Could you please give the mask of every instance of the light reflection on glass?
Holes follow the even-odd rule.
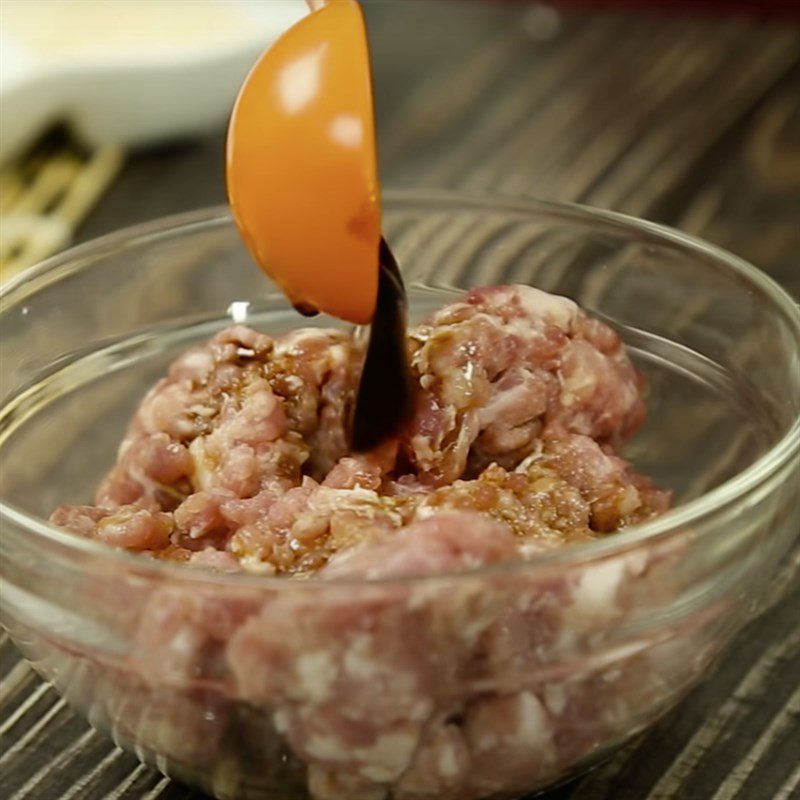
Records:
[[[250,302],[246,301],[234,301],[229,306],[227,311],[229,315],[235,323],[243,323],[247,321]]]

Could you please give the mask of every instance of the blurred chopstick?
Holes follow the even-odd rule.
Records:
[[[69,245],[77,227],[120,170],[124,157],[121,147],[105,146],[88,152],[62,129],[45,136],[20,158],[4,167],[0,173],[0,283],[5,282],[23,270]]]

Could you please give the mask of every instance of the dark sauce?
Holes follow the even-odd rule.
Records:
[[[397,434],[409,417],[412,405],[412,384],[410,376],[406,343],[407,311],[406,291],[397,263],[386,242],[382,237],[379,249],[379,278],[376,310],[371,324],[369,342],[357,394],[352,430],[352,449],[356,452],[369,451]]]
[[[301,302],[296,302],[298,303],[293,303],[293,306],[297,312],[306,317],[313,317],[318,315],[319,311],[315,307],[310,304]]]

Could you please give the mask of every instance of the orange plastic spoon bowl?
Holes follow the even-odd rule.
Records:
[[[227,142],[227,188],[234,217],[254,259],[296,305],[321,311],[357,324],[369,323],[376,308],[381,217],[376,161],[372,88],[366,32],[362,12],[356,0],[332,0],[291,27],[262,55],[245,80],[231,116]]]

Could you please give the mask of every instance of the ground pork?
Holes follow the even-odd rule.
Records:
[[[54,512],[53,521],[80,534],[160,558],[211,568],[273,574],[310,574],[321,568],[334,554],[443,509],[469,509],[485,513],[512,527],[523,555],[609,533],[664,511],[669,498],[615,455],[614,449],[634,432],[644,419],[643,382],[611,328],[585,315],[572,301],[525,286],[478,288],[410,330],[409,343],[417,411],[397,439],[368,454],[348,454],[348,429],[363,349],[349,332],[305,328],[275,339],[237,324],[180,357],[142,402],[121,445],[116,463],[98,489],[95,506],[64,507]]]
[[[229,328],[180,357],[140,404],[93,505],[61,506],[50,519],[78,535],[198,569],[287,577],[254,587],[158,585],[132,633],[135,647],[109,686],[135,686],[143,707],[169,709],[152,719],[170,732],[168,740],[148,728],[151,715],[118,711],[124,690],[108,690],[108,714],[119,716],[130,737],[186,760],[224,748],[226,726],[237,726],[244,709],[263,741],[285,741],[314,800],[468,800],[525,791],[560,775],[658,698],[658,669],[636,648],[617,647],[613,669],[597,664],[577,673],[566,665],[623,622],[629,604],[656,597],[673,554],[632,552],[567,569],[514,567],[557,548],[603,537],[665,512],[671,498],[616,453],[645,420],[644,385],[615,332],[568,301],[525,286],[476,289],[410,330],[408,347],[416,394],[414,415],[399,435],[368,454],[348,452],[349,426],[364,349],[350,332],[306,328],[275,339],[239,325]],[[179,741],[182,720],[201,719],[205,707],[207,724]]]
[[[581,434],[616,445],[622,443],[640,426],[645,416],[642,379],[632,365],[618,336],[604,324],[588,317],[569,299],[550,295],[530,287],[489,287],[471,291],[463,300],[444,307],[423,324],[411,331],[412,363],[419,387],[416,415],[403,443],[409,458],[425,481],[444,485],[464,475],[473,476],[492,461],[511,469],[530,452],[543,429]]]
[[[362,350],[347,333],[329,330],[301,330],[275,340],[238,324],[219,333],[209,343],[193,348],[171,365],[167,377],[158,382],[142,401],[120,446],[117,463],[97,490],[96,503],[103,508],[134,504],[170,512],[193,493],[223,489],[248,498],[279,477],[298,484],[303,471],[322,477],[347,451],[346,430]]]

